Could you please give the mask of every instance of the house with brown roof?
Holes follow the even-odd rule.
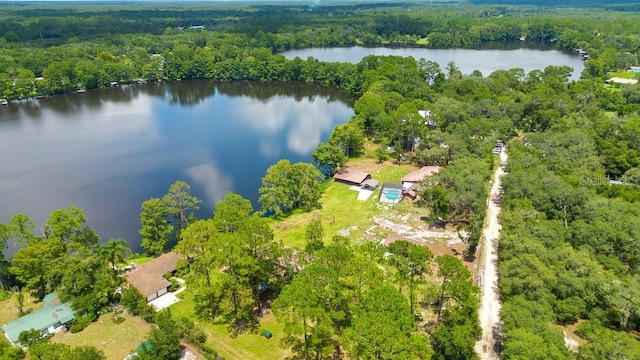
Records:
[[[421,168],[408,174],[404,177],[401,180],[403,186],[403,190],[407,190],[409,188],[413,185],[418,183],[435,174],[439,171],[441,167],[437,166],[425,166]]]
[[[337,181],[343,182],[348,184],[361,186],[365,180],[370,179],[371,175],[365,172],[358,170],[344,167],[334,175],[334,179]]]
[[[401,179],[403,191],[403,196],[407,197],[414,200],[418,197],[417,192],[421,186],[421,182],[428,178],[432,176],[439,171],[441,167],[437,166],[425,166],[421,168],[408,174]]]
[[[164,278],[165,275],[176,271],[176,267],[177,261],[183,258],[183,256],[174,252],[170,252],[141,265],[126,274],[127,283],[137,288],[140,292],[149,302],[167,293],[171,284],[168,280]]]

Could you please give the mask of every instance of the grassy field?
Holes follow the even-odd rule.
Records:
[[[321,218],[327,241],[341,230],[349,229],[350,237],[355,240],[368,228],[373,224],[373,217],[382,211],[378,201],[379,191],[374,192],[367,201],[357,201],[357,191],[350,190],[348,185],[331,181],[327,187],[321,201],[323,207],[308,213],[295,214],[281,221],[274,221],[270,224],[274,230],[275,238],[283,241],[285,245],[300,248],[304,247],[304,234],[307,223],[314,218]],[[277,322],[270,312],[261,319],[259,332],[255,333],[242,334],[232,338],[226,324],[213,324],[197,320],[194,315],[193,295],[188,290],[178,295],[182,300],[170,308],[173,315],[178,318],[186,317],[195,321],[201,325],[208,335],[207,345],[219,352],[226,359],[250,360],[255,359],[282,359],[290,355],[290,351],[279,346],[283,336],[283,325]],[[348,166],[369,172],[378,182],[398,182],[405,175],[417,167],[409,165],[395,165],[390,162],[379,164],[372,159],[360,159],[349,163]],[[263,330],[270,330],[274,336],[270,339],[262,337]],[[401,203],[397,207],[410,207],[410,203]]]
[[[218,325],[205,322],[199,322],[194,316],[194,306],[191,293],[188,290],[178,295],[182,300],[170,308],[173,316],[177,318],[181,318],[186,317],[196,321],[204,329],[208,336],[206,344],[214,349],[227,360],[278,359],[283,359],[291,353],[287,350],[279,347],[279,343],[283,336],[283,325],[277,322],[272,314],[267,314],[261,319],[260,330],[256,333],[242,334],[235,337],[230,336],[227,324]],[[260,334],[267,330],[272,331],[273,337],[269,340]]]
[[[127,355],[133,352],[136,347],[146,338],[152,326],[138,317],[124,315],[125,321],[119,324],[115,324],[111,318],[111,314],[105,314],[81,332],[75,334],[70,332],[56,334],[50,341],[55,342],[63,343],[73,347],[84,346],[94,346],[99,349],[103,350],[108,360],[121,360]]]
[[[611,77],[615,77],[627,79],[636,79],[638,76],[638,74],[636,74],[631,71],[617,71],[615,72],[610,72],[607,74]]]
[[[329,241],[333,236],[339,233],[348,234],[354,240],[360,237],[366,229],[373,225],[372,217],[382,211],[378,200],[379,190],[375,191],[367,201],[357,201],[358,192],[351,190],[349,185],[332,181],[324,193],[321,200],[322,208],[308,213],[295,214],[281,221],[272,221],[272,226],[275,238],[282,241],[285,245],[301,249],[304,247],[305,241],[304,237],[306,225],[313,219],[321,219],[325,234],[325,241]],[[380,185],[384,182],[399,182],[402,177],[417,168],[412,165],[396,165],[389,161],[380,164],[372,159],[360,159],[348,163],[347,166],[370,173],[372,178],[379,181]],[[403,202],[397,206],[408,206]]]
[[[10,298],[3,300],[5,301],[0,302],[0,324],[6,324],[10,322],[19,318],[18,305],[17,297],[14,293]],[[44,306],[44,303],[40,302],[37,302],[35,298],[31,297],[28,292],[24,292],[24,297],[23,312],[30,312],[38,309]]]

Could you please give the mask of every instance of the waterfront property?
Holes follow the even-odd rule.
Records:
[[[406,190],[412,186],[415,185],[429,177],[437,173],[442,168],[438,166],[423,166],[423,167],[408,174],[401,179],[403,190]]]
[[[435,174],[442,168],[438,166],[425,166],[410,173],[401,179],[402,184],[403,196],[407,197],[414,200],[418,197],[417,192],[420,188],[422,182]]]
[[[371,178],[371,174],[355,169],[347,168],[343,168],[334,175],[334,180],[352,185],[356,185],[361,186],[366,180]]]
[[[164,278],[165,275],[175,273],[177,261],[183,257],[178,253],[170,252],[139,266],[126,274],[127,283],[137,288],[140,293],[145,297],[148,302],[168,293],[171,282]]]
[[[43,301],[45,306],[13,321],[3,326],[2,327],[6,337],[13,345],[20,346],[19,337],[22,332],[32,330],[38,330],[43,337],[49,334],[54,334],[67,329],[70,324],[75,318],[74,312],[71,308],[70,303],[61,303],[56,292],[46,295]]]
[[[396,183],[383,183],[381,189],[379,200],[380,202],[394,205],[398,203],[402,200],[402,194],[403,190],[402,188],[402,184]]]

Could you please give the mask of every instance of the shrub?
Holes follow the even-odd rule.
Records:
[[[70,332],[75,333],[79,332],[83,330],[90,324],[95,320],[92,316],[81,316],[76,318],[75,318],[70,328],[69,329]]]
[[[136,288],[132,287],[124,288],[122,292],[121,303],[129,313],[135,316],[139,316],[143,318],[146,322],[150,323],[154,322],[155,312],[153,308],[149,305],[144,297]]]

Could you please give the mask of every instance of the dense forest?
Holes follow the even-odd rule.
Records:
[[[258,331],[265,308],[270,308],[286,333],[282,346],[290,349],[293,358],[410,359],[476,359],[473,346],[479,337],[477,289],[468,270],[456,256],[434,256],[429,249],[400,240],[385,248],[375,243],[356,244],[349,237],[336,236],[328,243],[320,222],[307,223],[304,248],[292,248],[274,240],[268,217],[279,219],[319,207],[324,178],[319,169],[334,168],[364,153],[366,143],[392,147],[413,164],[443,166],[417,204],[429,215],[468,235],[466,256],[473,257],[484,222],[488,184],[497,161],[491,151],[497,140],[506,140],[509,159],[505,176],[499,270],[503,320],[501,356],[506,359],[634,359],[640,352],[640,89],[637,85],[610,87],[604,84],[607,73],[638,65],[640,22],[637,13],[606,10],[501,6],[357,4],[310,7],[300,4],[219,6],[195,4],[190,8],[142,4],[124,8],[117,5],[2,5],[0,29],[0,97],[14,100],[137,81],[192,79],[318,82],[335,86],[357,97],[352,120],[335,128],[327,142],[317,145],[312,164],[277,162],[263,177],[259,210],[235,193],[220,201],[210,219],[195,219],[193,212],[201,201],[191,195],[187,183],[175,182],[164,196],[144,201],[141,214],[142,245],[150,254],[159,255],[171,247],[191,260],[181,269],[193,295],[198,325],[162,314],[156,318],[135,291],[114,292],[123,280],[112,267],[128,255],[125,240],[113,239],[100,245],[98,234],[88,227],[81,208],[57,209],[40,229],[24,213],[0,226],[1,241],[16,241],[22,246],[4,268],[4,283],[30,292],[38,299],[56,289],[80,315],[73,330],[81,330],[103,313],[117,312],[116,302],[157,325],[149,338],[157,347],[139,358],[174,359],[181,339],[199,345],[210,355],[198,324],[224,322],[232,333]],[[386,45],[466,48],[512,46],[585,49],[590,55],[580,81],[569,82],[570,67],[551,67],[526,73],[520,69],[463,75],[454,63],[438,64],[428,60],[390,56],[367,56],[357,64],[320,62],[314,58],[287,60],[278,51],[315,46]],[[32,358],[46,358],[46,352],[64,352],[25,334]],[[563,333],[571,325],[584,342],[571,349],[566,347]],[[417,114],[419,109],[430,109],[434,115],[429,122]],[[70,358],[83,356],[80,350],[64,349]]]

